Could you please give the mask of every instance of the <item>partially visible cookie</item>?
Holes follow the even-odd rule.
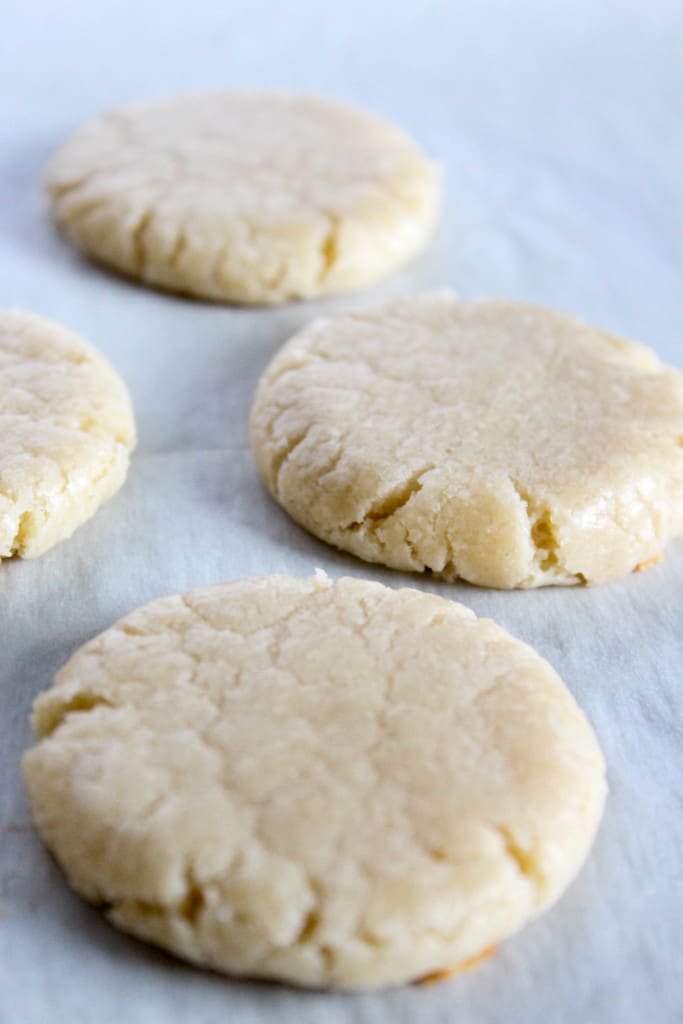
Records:
[[[102,904],[116,925],[197,964],[236,974],[285,980],[303,985],[355,989],[396,984],[467,966],[557,899],[584,862],[602,812],[606,789],[602,754],[586,719],[551,666],[492,622],[441,598],[352,579],[331,582],[322,573],[308,580],[272,576],[201,589],[139,608],[77,652],[34,706],[37,745],[25,755],[24,774],[37,828],[79,893]]]
[[[440,192],[437,170],[406,135],[378,118],[328,99],[271,92],[232,92],[180,97],[129,107],[107,114],[79,131],[56,153],[47,172],[47,186],[56,222],[75,244],[95,258],[145,283],[210,299],[244,303],[272,303],[324,295],[368,284],[414,256],[424,246],[434,227]]]
[[[251,415],[252,446],[263,477],[272,494],[295,520],[319,537],[360,557],[401,570],[428,571],[447,579],[459,577],[476,584],[506,588],[608,581],[656,559],[663,545],[683,529],[683,373],[663,366],[651,351],[552,310],[503,301],[461,303],[446,291],[391,302],[380,308],[318,320],[293,337],[274,358],[261,379]]]
[[[0,559],[15,556],[34,558],[68,536],[123,484],[135,439],[133,412],[125,385],[101,354],[79,336],[42,317],[22,311],[0,309]]]

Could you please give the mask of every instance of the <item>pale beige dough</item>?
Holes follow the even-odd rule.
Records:
[[[125,385],[102,355],[82,338],[53,322],[33,314],[16,310],[0,310],[0,560],[17,555],[26,558],[39,556],[60,541],[68,537],[120,488],[127,474],[130,453],[135,443],[135,426],[131,404]]]
[[[554,670],[531,649],[460,605],[419,592],[348,579],[333,583],[320,573],[308,580],[271,576],[208,588],[160,600],[134,612],[76,653],[35,705],[33,720],[39,743],[25,755],[24,774],[37,827],[76,889],[88,899],[103,902],[114,924],[195,963],[232,973],[286,980],[303,985],[354,989],[400,983],[467,962],[516,930],[554,901],[574,877],[588,852],[602,811],[606,790],[602,755],[590,726]]]
[[[552,310],[502,301],[462,303],[446,291],[395,301],[381,308],[318,320],[290,340],[274,358],[260,381],[251,416],[252,447],[268,489],[295,520],[322,539],[357,556],[401,570],[425,571],[486,586],[509,588],[608,581],[655,559],[663,545],[683,529],[683,374],[660,364],[651,351]]]
[[[176,98],[128,107],[106,115],[77,132],[53,157],[46,180],[55,220],[75,244],[100,261],[149,284],[210,299],[249,303],[273,303],[322,295],[366,285],[414,256],[427,242],[435,224],[440,190],[438,172],[409,138],[383,120],[328,99],[275,93],[238,91]]]

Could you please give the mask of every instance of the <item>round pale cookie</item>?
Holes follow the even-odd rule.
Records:
[[[69,536],[118,490],[125,478],[135,438],[133,414],[126,386],[101,354],[83,339],[53,322],[33,314],[15,310],[0,310],[0,559],[15,556],[34,558]]]
[[[683,529],[683,373],[662,366],[652,352],[560,313],[507,301],[460,303],[447,291],[392,302],[382,308],[318,320],[290,340],[274,358],[260,381],[251,416],[252,445],[260,471],[272,494],[297,522],[319,537],[362,558],[402,570],[429,571],[447,579],[459,577],[476,584],[504,588],[607,581],[657,559],[663,544]]]
[[[531,649],[462,606],[416,591],[345,578],[333,584],[320,573],[308,581],[275,576],[216,586],[160,600],[131,614],[76,653],[36,703],[33,722],[39,741],[25,756],[24,774],[37,827],[76,889],[88,899],[103,902],[114,924],[195,963],[236,974],[281,979],[304,985],[354,989],[394,984],[467,965],[554,901],[574,877],[589,851],[607,793],[602,755],[590,726],[554,670]]]
[[[106,115],[77,132],[55,155],[47,172],[47,185],[56,221],[75,244],[95,258],[145,283],[210,299],[249,303],[272,303],[324,295],[369,284],[415,255],[426,243],[434,228],[440,191],[437,170],[406,135],[376,117],[323,98],[273,93],[237,91],[183,97],[129,107]]]

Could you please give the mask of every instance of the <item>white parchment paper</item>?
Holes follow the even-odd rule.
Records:
[[[247,446],[247,414],[256,380],[278,345],[316,313],[423,287],[451,285],[466,299],[497,294],[556,306],[654,346],[667,361],[683,364],[683,8],[677,0],[598,0],[460,3],[446,0],[233,2],[0,0],[0,305],[22,306],[61,320],[99,345],[130,384],[141,441],[124,491],[71,539],[38,561],[0,566],[0,1021],[4,1024],[253,1024],[257,1022],[525,1024],[672,1024],[683,1019],[680,930],[683,915],[681,783],[681,635],[683,542],[671,544],[664,562],[652,570],[603,588],[504,593],[428,582],[368,566],[333,551],[301,531],[270,501],[260,485]],[[266,572],[310,573],[315,566],[398,585],[407,582],[463,601],[535,646],[559,671],[594,723],[607,756],[611,788],[606,817],[590,862],[562,902],[475,972],[439,986],[344,997],[236,982],[189,968],[118,933],[71,892],[33,834],[19,775],[19,756],[31,740],[27,717],[33,699],[77,646],[133,607],[158,596],[202,584]],[[447,195],[441,226],[429,253],[381,286],[353,297],[268,311],[211,306],[145,290],[86,263],[53,233],[39,186],[45,159],[67,132],[103,109],[128,100],[233,84],[325,91],[401,121],[444,166]]]

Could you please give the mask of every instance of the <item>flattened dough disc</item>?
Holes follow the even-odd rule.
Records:
[[[274,576],[211,587],[155,602],[133,613],[77,652],[34,706],[38,743],[25,757],[24,772],[37,827],[80,894],[105,904],[116,925],[195,963],[232,973],[349,989],[396,984],[466,964],[552,903],[574,877],[589,850],[605,798],[604,764],[594,733],[564,685],[545,660],[494,624],[445,599],[357,580],[331,581],[321,574],[307,580]]]
[[[438,172],[408,137],[379,118],[326,99],[274,93],[226,92],[182,97],[133,106],[106,115],[78,131],[55,155],[47,172],[47,186],[56,222],[75,244],[95,258],[145,283],[210,299],[248,303],[270,303],[320,296],[369,284],[414,256],[424,246],[434,228],[440,192]]]
[[[0,310],[0,559],[15,556],[34,558],[69,536],[118,490],[127,475],[130,454],[135,442],[135,424],[126,386],[101,354],[79,336],[50,321],[33,314],[14,310]]]
[[[655,560],[663,545],[683,529],[683,373],[661,365],[651,351],[552,310],[503,301],[460,303],[447,291],[398,300],[380,308],[318,320],[291,339],[274,358],[261,379],[251,415],[252,445],[261,473],[272,494],[298,522],[320,538],[359,557],[401,570],[428,571],[448,579],[459,577],[476,584],[505,588],[607,581]]]

